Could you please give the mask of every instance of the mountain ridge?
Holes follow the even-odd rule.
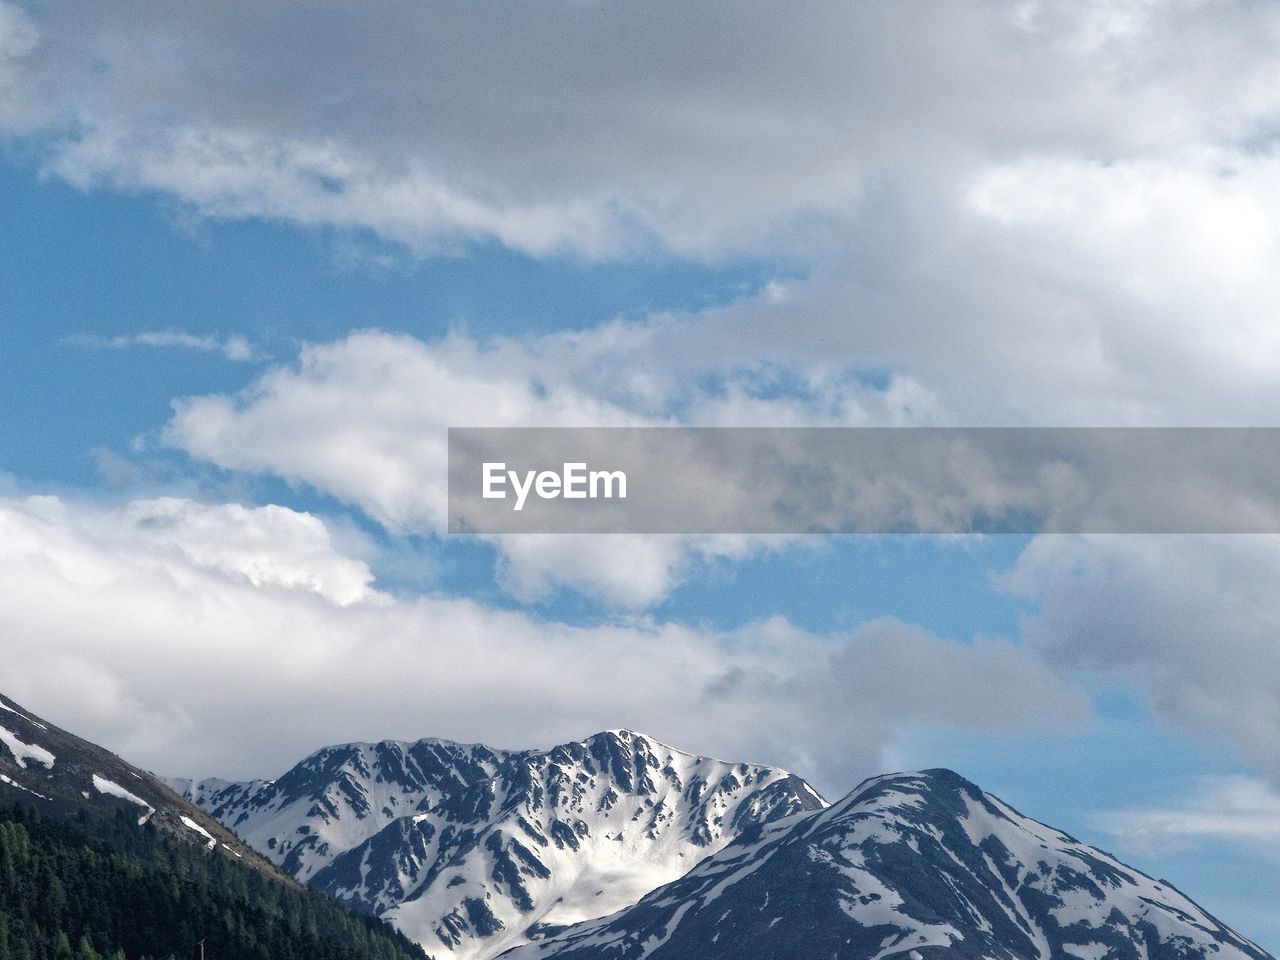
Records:
[[[1272,960],[1264,950],[1225,926],[1164,880],[1156,880],[1050,826],[1030,819],[949,769],[873,777],[824,810],[748,830],[684,876],[610,916],[584,922],[503,954],[503,960],[754,960],[787,956],[801,944],[806,956],[856,960],[1182,960],[1213,957],[1223,960]]]
[[[796,955],[839,960],[1191,960],[1275,960],[1170,885],[1013,808],[953,771],[941,768],[871,777],[833,805],[787,771],[696,756],[631,730],[615,729],[543,750],[502,750],[434,738],[341,744],[319,749],[274,780],[162,780],[47,722],[0,694],[0,800],[80,823],[85,813],[172,836],[253,866],[267,879],[284,877],[272,864],[288,865],[317,890],[393,924],[440,960],[768,960]]]
[[[818,808],[826,802],[802,779],[773,768],[700,757],[622,727],[543,750],[503,750],[431,738],[339,744],[316,751],[274,781],[171,781],[282,867],[345,903],[390,920],[441,957],[487,958],[541,930],[613,911],[665,881],[673,880],[748,824]]]

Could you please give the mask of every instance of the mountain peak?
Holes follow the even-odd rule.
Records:
[[[645,748],[654,753],[660,752],[683,756],[694,756],[645,733],[625,728],[615,728],[602,731],[575,743],[587,745],[610,742],[634,748]]]
[[[984,793],[979,786],[954,770],[947,768],[929,768],[916,771],[905,771],[883,774],[870,778],[854,789],[853,795],[860,794],[863,790],[878,787],[924,793],[942,791],[959,791],[967,793],[979,794]]]
[[[505,960],[730,960],[796,955],[893,960],[1198,960],[1269,960],[1264,952],[1214,919],[1181,893],[1052,828],[1031,820],[953,771],[940,769],[873,777],[830,808],[749,831],[694,867],[689,873],[612,916],[589,921],[512,951]]]
[[[959,816],[973,805],[989,805],[989,796],[979,786],[962,775],[948,768],[931,768],[918,771],[909,771],[879,775],[865,780],[846,796],[832,805],[829,816],[842,815],[861,806],[879,809],[923,809],[936,816],[953,815]],[[1013,815],[1021,815],[1006,807]]]
[[[537,934],[625,907],[662,882],[671,881],[748,828],[825,805],[810,787],[784,771],[687,754],[633,729],[613,729],[544,750],[507,751],[437,740],[338,745],[318,751],[270,784],[183,784],[188,794],[291,873],[352,906],[388,919],[439,958],[488,958]]]

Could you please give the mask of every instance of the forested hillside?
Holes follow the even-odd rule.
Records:
[[[378,920],[350,914],[324,896],[281,879],[272,878],[226,855],[181,841],[123,812],[104,818],[83,813],[73,821],[51,819],[27,808],[0,803],[0,960],[144,960],[187,959],[197,941],[205,940],[207,960],[424,960],[422,950]]]

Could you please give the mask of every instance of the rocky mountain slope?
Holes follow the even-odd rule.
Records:
[[[504,751],[437,740],[342,745],[321,750],[272,782],[172,781],[173,785],[289,872],[346,903],[388,919],[436,957],[487,958],[548,931],[625,907],[653,888],[676,879],[747,828],[823,807],[825,802],[804,782],[780,770],[689,755],[630,731],[612,731],[543,751]]]
[[[504,954],[506,960],[772,960],[791,957],[843,960],[1174,960],[1267,960],[1267,954],[1211,917],[1181,893],[1056,830],[1029,819],[949,770],[873,778],[831,808],[774,824],[754,826],[689,873],[609,917],[587,922]]]
[[[12,700],[0,694],[0,799],[30,806],[43,815],[66,818],[82,811],[104,815],[125,810],[140,823],[151,823],[183,839],[214,848],[251,863],[262,863],[255,852],[215,819],[176,793],[161,779],[126,762],[110,752],[45,721]]]

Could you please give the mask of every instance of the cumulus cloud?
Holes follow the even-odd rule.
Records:
[[[545,367],[514,342],[500,342],[490,349],[460,335],[430,345],[407,336],[364,331],[334,343],[304,347],[295,365],[272,368],[238,397],[210,396],[179,401],[167,434],[169,441],[197,457],[230,469],[269,472],[314,485],[356,505],[392,531],[433,532],[446,528],[446,427],[456,425],[635,425],[646,422],[616,403],[570,381],[563,357]]]
[[[710,535],[706,536],[613,534],[564,535],[552,534],[513,534],[492,538],[502,552],[494,570],[500,586],[515,598],[529,603],[549,598],[558,588],[569,587],[627,609],[643,609],[663,599],[696,570],[760,555],[818,548],[819,541],[784,535]]]
[[[346,555],[334,545],[328,527],[315,516],[273,505],[247,507],[237,504],[208,504],[172,497],[133,501],[113,509],[78,508],[56,497],[33,497],[12,503],[6,513],[6,531],[19,551],[37,543],[48,552],[48,561],[73,580],[82,575],[97,583],[91,564],[82,564],[86,543],[144,564],[187,566],[260,588],[277,588],[314,594],[337,606],[380,602],[386,599],[372,588],[373,575],[364,561]],[[49,547],[56,542],[67,549],[61,553]]]
[[[4,691],[55,722],[89,732],[123,754],[168,774],[272,775],[320,744],[360,738],[443,736],[510,746],[547,745],[615,725],[638,728],[694,750],[788,765],[837,790],[877,768],[883,751],[902,733],[920,726],[1009,732],[1080,719],[1088,714],[1087,700],[1030,652],[1003,642],[952,643],[895,620],[875,621],[842,636],[812,635],[776,618],[724,633],[642,619],[577,628],[442,595],[393,600],[371,589],[362,562],[339,554],[317,519],[286,510],[150,500],[104,510],[41,497],[0,501],[0,634],[5,637]]]
[[[628,607],[645,607],[671,592],[692,559],[690,538],[673,536],[636,536],[618,535],[550,536],[534,534],[505,536],[499,541],[502,554],[496,569],[498,583],[511,595],[528,603],[544,599],[561,586],[570,586],[584,592],[607,597],[616,603]]]
[[[1225,842],[1263,851],[1280,860],[1280,794],[1267,784],[1248,777],[1203,778],[1194,794],[1177,805],[1154,807],[1137,807],[1107,812],[1096,817],[1096,823],[1125,849],[1144,855],[1161,855],[1195,848],[1206,842]]]
[[[1025,550],[1003,583],[1036,604],[1037,611],[1024,625],[1024,639],[1059,669],[1134,686],[1144,696],[1158,719],[1184,734],[1207,743],[1232,745],[1254,769],[1280,784],[1280,763],[1274,746],[1280,738],[1280,610],[1274,589],[1280,572],[1280,537],[1258,536],[1155,536],[1038,537]]]

